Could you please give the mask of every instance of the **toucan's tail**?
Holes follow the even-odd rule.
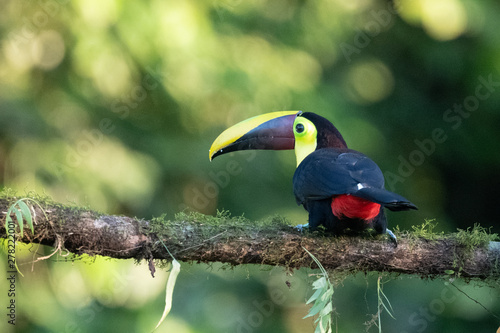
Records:
[[[387,208],[392,211],[400,211],[414,209],[418,209],[415,205],[405,198],[395,193],[383,189],[371,187],[364,187],[352,194],[362,198],[379,204]]]

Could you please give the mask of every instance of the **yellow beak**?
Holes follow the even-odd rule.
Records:
[[[209,155],[210,160],[220,155],[234,151],[264,149],[277,150],[294,149],[295,141],[293,130],[293,124],[296,117],[302,111],[278,111],[259,115],[243,121],[227,129],[217,137],[210,148]]]

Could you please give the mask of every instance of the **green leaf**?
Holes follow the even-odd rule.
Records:
[[[332,303],[331,301],[327,303],[320,312],[319,315],[321,317],[329,316],[329,315],[333,310]]]
[[[391,308],[391,309],[390,311],[384,303],[381,303],[383,307],[390,316],[391,318],[396,319],[393,315],[391,311],[393,311],[392,308],[392,307],[389,303],[389,305]]]
[[[323,317],[323,319],[321,322],[323,332],[327,333],[331,333],[332,331],[331,316],[329,315],[325,317]]]
[[[319,313],[325,305],[325,303],[323,302],[316,302],[309,311],[309,312],[303,319],[313,316]]]
[[[315,333],[330,333],[332,332],[331,327],[331,320],[330,316],[326,316],[328,317],[320,317],[321,319],[318,323],[315,330]]]
[[[314,281],[312,285],[313,285],[314,289],[327,288],[327,281],[325,277],[324,276]]]
[[[31,201],[38,206],[44,215],[47,220],[48,218],[44,210],[39,203],[35,200],[28,198],[20,199],[10,206],[8,210],[7,215],[5,227],[7,228],[9,222],[12,222],[11,214],[15,214],[17,223],[19,224],[19,228],[21,237],[22,237],[24,230],[24,220],[26,223],[29,227],[32,233],[34,233],[34,221],[31,210],[26,202]]]
[[[11,207],[14,212],[16,216],[17,221],[19,225],[20,231],[20,235],[22,238],[23,234],[23,219],[21,211],[14,207],[16,206],[14,205]]]
[[[456,272],[453,270],[445,270],[444,272],[449,275],[452,275]]]
[[[17,202],[17,206],[18,205],[22,215],[26,221],[32,233],[34,232],[33,222],[31,213],[30,209],[26,203],[24,201],[20,200]],[[21,220],[20,225],[22,222]]]
[[[306,304],[310,304],[313,300],[314,301],[319,298],[322,293],[323,293],[323,290],[322,289],[318,289],[310,298],[306,303]]]
[[[5,228],[7,233],[8,231],[8,225],[11,221],[12,223],[12,220],[10,216],[10,209],[7,213],[5,224]]]
[[[386,301],[389,306],[389,308],[386,306],[384,301],[382,299],[381,304],[382,304],[384,308],[393,319],[395,319],[395,318],[392,313],[394,311],[390,302],[386,295],[381,291],[381,294]],[[390,307],[390,311],[389,309]]]
[[[332,286],[331,288],[327,288],[323,294],[321,295],[320,300],[325,302],[330,300],[332,298],[334,291]]]

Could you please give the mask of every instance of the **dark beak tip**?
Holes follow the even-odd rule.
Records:
[[[212,156],[210,156],[210,161],[214,161],[212,160],[219,156],[223,154],[223,149],[221,149],[217,151],[212,154]]]

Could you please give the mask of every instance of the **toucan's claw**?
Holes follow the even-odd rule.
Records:
[[[300,224],[294,227],[294,229],[299,230],[297,231],[303,232],[306,227],[308,230],[309,226],[309,223],[305,224]]]
[[[393,232],[389,229],[386,229],[386,235],[387,233],[389,237],[392,242],[394,242],[396,248],[397,246],[397,239]]]

